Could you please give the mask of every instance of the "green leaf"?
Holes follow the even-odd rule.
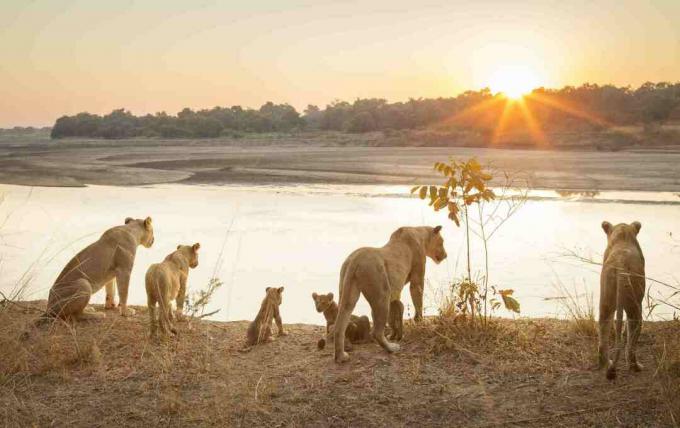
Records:
[[[412,194],[416,192],[420,187],[420,185],[419,185],[412,187],[410,193]]]
[[[511,296],[515,291],[511,289],[506,290],[498,290],[498,293],[501,295],[505,308],[516,313],[520,314],[520,303],[516,299]]]
[[[426,186],[422,186],[419,191],[419,195],[420,199],[425,199],[427,195],[427,188]]]

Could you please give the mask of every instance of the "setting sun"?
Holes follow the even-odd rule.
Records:
[[[494,92],[500,92],[512,99],[518,99],[535,88],[542,85],[540,79],[535,72],[526,66],[505,66],[498,68],[490,78],[488,84],[489,88]]]

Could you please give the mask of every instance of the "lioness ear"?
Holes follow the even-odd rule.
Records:
[[[180,250],[181,246],[182,245],[178,245],[176,249],[179,250]]]
[[[315,292],[313,292],[312,295],[313,299],[316,300],[318,299],[318,294]]]
[[[148,229],[150,228],[152,224],[152,220],[151,217],[147,217],[144,222],[146,228]]]
[[[279,287],[277,291],[278,291],[279,295],[280,294],[284,291],[284,287]]]
[[[434,233],[439,233],[441,231],[442,227],[443,226],[439,225],[437,226],[433,229]]]
[[[601,227],[602,225],[602,228],[608,236],[610,233],[612,228],[612,224],[607,221],[603,221]]]
[[[133,218],[129,217],[128,216],[125,220],[124,224],[128,224],[130,222],[134,220]]]
[[[635,221],[631,224],[636,230],[636,235],[638,234],[641,228],[641,223],[639,221]]]
[[[268,292],[271,288],[272,287],[266,287],[265,291]]]
[[[329,300],[333,300],[334,296],[335,295],[331,292],[327,294],[327,296]]]
[[[192,247],[193,251],[196,252],[200,249],[200,243],[195,243]]]

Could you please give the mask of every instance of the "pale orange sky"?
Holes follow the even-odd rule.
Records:
[[[680,81],[680,0],[639,1],[629,0],[593,1],[343,1],[268,1],[80,0],[2,0],[0,8],[0,127],[52,124],[61,115],[86,111],[102,114],[123,106],[136,114],[163,111],[174,114],[184,107],[199,108],[235,105],[258,107],[266,101],[289,102],[301,111],[309,103],[323,106],[336,98],[379,97],[394,101],[417,97],[453,96],[464,90],[489,86],[499,70],[518,66],[531,71],[538,85],[558,87],[586,82],[636,86],[646,81]]]

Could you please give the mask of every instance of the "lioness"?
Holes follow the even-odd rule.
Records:
[[[345,332],[352,312],[360,295],[363,294],[372,308],[373,324],[372,336],[386,351],[392,353],[399,349],[399,345],[387,341],[384,335],[385,326],[390,310],[391,302],[400,301],[400,294],[405,284],[410,282],[410,292],[415,309],[415,320],[422,320],[422,310],[426,256],[439,263],[447,257],[440,232],[441,226],[435,227],[401,227],[392,234],[388,243],[380,248],[363,247],[353,252],[344,262],[341,269],[339,287],[339,308],[334,335],[336,362],[345,362],[350,358],[344,349]]]
[[[333,331],[338,311],[338,305],[334,301],[334,293],[322,294],[312,293],[312,297],[314,301],[317,312],[323,313],[327,323],[326,328],[327,336],[332,340]],[[370,322],[367,316],[358,316],[352,315],[346,331],[346,337],[347,341],[345,345],[346,350],[351,349],[351,344],[370,341]],[[324,349],[326,342],[326,338],[322,338],[317,343],[318,349]]]
[[[266,295],[262,302],[261,307],[254,321],[249,324],[246,341],[248,346],[252,346],[261,343],[271,341],[271,328],[272,320],[275,320],[278,328],[278,335],[283,336],[287,334],[283,328],[282,321],[279,310],[282,300],[282,294],[284,287],[275,288],[271,287],[266,287]]]
[[[171,301],[176,300],[177,318],[181,318],[185,299],[187,281],[190,268],[196,268],[198,264],[198,251],[200,247],[199,242],[192,245],[178,245],[176,250],[165,257],[163,262],[150,265],[146,273],[145,281],[150,322],[150,333],[152,337],[156,335],[158,322],[164,335],[177,333],[172,323],[175,317],[172,310]],[[157,320],[156,313],[156,307],[158,303],[160,311]]]
[[[621,224],[614,226],[605,220],[601,225],[607,236],[607,243],[601,275],[600,292],[599,323],[599,368],[607,367],[606,377],[611,380],[616,378],[616,367],[620,354],[622,336],[623,310],[627,318],[627,326],[626,357],[630,370],[639,371],[643,367],[637,362],[635,352],[641,328],[642,312],[642,302],[645,292],[645,260],[641,249],[637,240],[637,236],[641,228],[641,223]],[[613,361],[609,360],[608,345],[614,312],[616,312],[615,341],[615,349]]]
[[[154,236],[151,217],[144,219],[125,218],[125,225],[110,228],[95,242],[86,247],[70,260],[58,277],[50,290],[45,318],[86,319],[106,317],[103,313],[84,311],[92,295],[105,285],[107,286],[107,301],[113,302],[112,289],[113,280],[117,284],[121,315],[126,316],[134,314],[134,310],[127,308],[127,299],[130,276],[138,246],[151,247],[154,241]]]

